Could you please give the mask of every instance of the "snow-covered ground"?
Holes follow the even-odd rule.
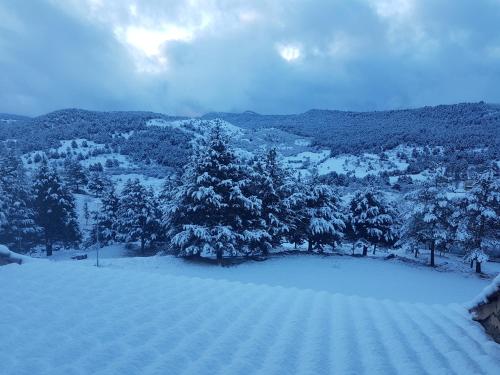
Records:
[[[362,178],[368,175],[377,175],[381,172],[386,171],[405,171],[408,167],[408,163],[399,157],[406,150],[403,146],[399,146],[391,150],[385,151],[385,159],[382,159],[380,155],[365,153],[361,155],[353,155],[349,154],[330,157],[330,150],[310,151],[306,151],[290,156],[284,158],[285,164],[303,174],[315,167],[316,167],[319,175],[323,175],[334,172],[338,174],[349,174],[359,178]]]
[[[101,265],[108,268],[150,272],[172,275],[225,280],[312,290],[405,302],[442,303],[465,303],[474,298],[491,280],[479,279],[475,274],[464,274],[449,272],[441,272],[421,266],[368,258],[355,258],[348,256],[337,256],[323,257],[312,255],[300,255],[272,258],[264,262],[250,262],[227,268],[221,268],[201,263],[193,263],[171,256],[139,257],[135,258],[119,257],[116,246],[100,250]],[[95,264],[95,256],[91,255],[87,263]]]
[[[178,120],[172,121],[167,121],[163,119],[152,119],[147,121],[147,126],[161,127],[168,128],[175,128],[186,132],[192,134],[193,132],[200,133],[206,128],[208,124],[214,124],[217,122],[224,128],[231,137],[239,137],[243,135],[243,129],[232,124],[224,120],[219,119],[211,120],[202,120],[193,118],[193,119]]]
[[[118,192],[121,192],[126,182],[130,179],[130,180],[139,179],[141,183],[148,188],[151,186],[156,193],[160,192],[165,182],[163,179],[147,176],[141,174],[135,173],[128,173],[124,174],[118,174],[109,176],[115,185]]]
[[[365,153],[361,156],[349,155],[343,155],[326,159],[318,165],[318,173],[321,175],[334,172],[341,174],[351,174],[358,178],[362,178],[368,175],[376,175],[383,171],[392,171],[396,170],[403,171],[408,168],[408,163],[401,160],[393,153],[388,153],[388,160],[382,160],[379,155]]]
[[[164,272],[146,272],[115,267],[96,268],[85,262],[34,262],[23,265],[10,265],[0,268],[0,302],[2,318],[0,322],[0,347],[0,374],[243,374],[494,374],[500,373],[500,347],[488,338],[480,325],[472,320],[463,305],[408,303],[330,293],[323,291],[286,286],[269,286],[269,274],[260,282],[268,267],[275,271],[280,265],[281,273],[298,270],[292,263],[302,261],[302,272],[287,275],[289,279],[302,279],[304,275],[316,272],[322,259],[312,262],[298,256],[286,264],[284,259],[234,268],[245,275],[245,267],[262,268],[263,272],[257,272],[253,284],[209,278],[207,272],[201,277],[173,276]],[[378,278],[365,278],[365,283],[382,284],[390,281],[376,267]],[[323,262],[323,267],[333,274],[351,266],[347,262],[337,266]],[[233,268],[225,269],[210,267],[211,273],[236,273]],[[430,293],[441,286],[432,278],[432,284],[427,284]],[[340,279],[333,276],[324,283],[338,283]],[[363,267],[363,262],[354,259],[352,266]],[[344,280],[346,289],[351,280]],[[168,266],[165,260],[159,267]]]

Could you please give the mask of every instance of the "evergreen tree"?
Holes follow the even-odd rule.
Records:
[[[159,202],[162,214],[161,222],[162,230],[166,233],[168,238],[168,233],[170,229],[171,221],[171,213],[176,209],[178,202],[175,200],[177,199],[176,195],[182,184],[181,178],[177,174],[173,174],[166,177],[158,197]]]
[[[84,213],[85,223],[86,227],[88,225],[88,221],[90,217],[89,207],[88,206],[88,202],[85,202],[84,205],[83,209]]]
[[[472,189],[466,197],[464,201],[463,220],[460,226],[460,238],[464,243],[467,250],[467,258],[471,263],[476,262],[476,272],[481,273],[481,263],[488,259],[486,252],[491,249],[500,247],[500,183],[498,178],[493,177],[492,173],[486,173],[479,176]]]
[[[87,188],[90,193],[98,197],[99,197],[108,189],[109,189],[112,183],[111,181],[104,173],[96,171],[90,171],[88,179]]]
[[[36,153],[33,160],[34,163],[40,163],[42,160],[42,155],[41,157],[40,153]]]
[[[84,169],[78,160],[69,157],[64,159],[64,170],[66,183],[71,191],[77,193],[81,191],[80,189],[86,185],[88,181],[86,174]]]
[[[91,242],[98,241],[103,245],[107,245],[114,242],[117,238],[118,213],[120,201],[113,185],[110,185],[103,193],[101,200],[101,205],[99,210],[93,213],[94,227],[93,225],[91,236]]]
[[[300,177],[292,180],[292,191],[287,203],[293,213],[290,219],[290,229],[287,238],[289,242],[294,244],[296,248],[307,240],[308,216],[307,208],[305,202],[308,189],[308,185],[304,184]]]
[[[323,251],[323,245],[330,245],[334,247],[338,245],[343,237],[343,233],[345,229],[345,218],[341,210],[340,199],[331,186],[321,184],[317,184],[313,182],[305,196],[304,202],[306,210],[305,212],[306,234],[308,242],[308,251],[315,249]]]
[[[371,189],[361,192],[357,192],[351,201],[349,207],[349,226],[352,228],[354,236],[358,239],[364,239],[373,245],[373,253],[375,253],[376,246],[380,244],[387,245],[393,244],[397,238],[396,224],[397,218],[396,211],[393,206],[387,203],[381,193]],[[366,256],[366,246],[363,251],[363,255]]]
[[[189,164],[182,178],[182,185],[176,190],[175,201],[168,213],[167,227],[173,249],[181,256],[215,256],[221,265],[224,255],[242,255],[264,250],[269,244],[271,238],[264,229],[266,223],[261,218],[261,201],[250,193],[251,182],[248,175],[248,168],[240,162],[229,144],[228,138],[220,124],[216,124],[195,148]]]
[[[3,187],[0,183],[0,234],[2,231],[4,226],[6,226],[8,222],[6,218],[7,214],[6,213],[7,209],[6,196],[5,192],[3,191]]]
[[[281,244],[284,237],[290,232],[293,213],[290,206],[291,203],[290,198],[292,191],[290,176],[280,163],[278,154],[275,148],[256,158],[253,163],[251,179],[252,183],[252,191],[261,201],[261,216],[265,223],[265,228],[271,237],[270,246],[277,246]],[[267,255],[269,249],[265,248],[263,253]]]
[[[72,195],[61,181],[58,175],[54,169],[48,166],[47,162],[44,158],[36,174],[33,189],[34,199],[35,221],[37,225],[41,227],[45,242],[47,256],[51,256],[54,242],[60,240],[66,244],[79,242],[80,236],[75,209],[75,203]]]
[[[456,208],[452,201],[447,197],[446,193],[434,187],[424,187],[424,188],[410,195],[414,208],[406,219],[403,228],[403,235],[406,239],[410,238],[420,243],[428,244],[430,249],[430,266],[435,267],[435,249],[453,242],[456,234],[456,228],[453,220],[456,210]]]
[[[7,244],[16,251],[20,252],[32,244],[37,232],[37,228],[34,222],[34,215],[29,188],[29,183],[23,165],[22,160],[17,156],[11,153],[8,153],[0,159],[0,193],[2,197],[0,199],[0,216],[3,216],[5,223],[2,227],[0,217],[0,242]]]
[[[118,239],[125,242],[140,241],[141,250],[141,254],[144,254],[145,247],[151,247],[154,242],[158,239],[160,230],[160,223],[161,215],[160,208],[152,189],[147,189],[140,183],[138,179],[133,180],[128,180],[125,185],[122,192],[119,205],[117,218]]]

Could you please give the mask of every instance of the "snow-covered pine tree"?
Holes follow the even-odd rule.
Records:
[[[74,198],[63,183],[54,169],[48,166],[46,159],[43,159],[39,168],[35,175],[33,187],[35,219],[35,223],[42,228],[42,232],[45,242],[47,256],[51,256],[54,242],[60,240],[66,244],[79,242],[81,237],[77,221]]]
[[[299,175],[298,177],[292,178],[291,193],[287,200],[287,204],[293,213],[290,220],[290,229],[287,236],[287,240],[295,245],[296,248],[307,240],[308,216],[307,208],[305,202],[307,193],[310,187],[303,182]]]
[[[143,255],[146,247],[151,247],[154,242],[158,239],[160,232],[160,226],[161,214],[159,205],[152,189],[148,189],[142,185],[138,179],[130,180],[126,182],[121,195],[119,204],[117,225],[118,233],[117,238],[125,242],[140,241],[141,251]]]
[[[30,193],[30,185],[25,172],[23,164],[21,159],[13,153],[7,153],[0,158],[0,191],[2,195],[0,205],[0,242],[7,244],[13,249],[18,252],[26,251],[26,246],[32,245],[37,232],[37,227],[34,222],[34,215]],[[1,226],[1,215],[8,225]]]
[[[261,250],[269,245],[270,235],[263,229],[265,224],[260,215],[261,209],[261,200],[249,194],[250,180],[248,176],[248,167],[239,161],[230,145],[228,137],[220,123],[216,123],[194,148],[194,152],[182,178],[182,185],[176,189],[175,204],[170,207],[168,214],[168,231],[172,247],[179,256],[197,256],[208,257],[215,256],[221,265],[224,255],[244,255]]]
[[[500,248],[500,183],[498,177],[494,177],[492,172],[482,174],[479,176],[472,189],[467,195],[464,200],[464,207],[461,225],[459,231],[460,235],[460,239],[464,242],[467,253],[466,259],[470,262],[476,262],[476,272],[481,273],[481,263],[488,260],[487,253],[488,249]]]
[[[6,216],[6,212],[7,206],[5,200],[5,191],[4,193],[3,188],[0,184],[0,233],[2,232],[3,228],[7,223]]]
[[[88,206],[88,202],[85,202],[84,205],[83,209],[84,213],[85,223],[86,227],[88,225],[88,221],[90,217],[89,207]]]
[[[261,216],[265,223],[265,228],[271,237],[270,245],[274,247],[279,246],[282,242],[284,237],[290,232],[293,213],[290,206],[290,197],[292,193],[292,186],[289,172],[285,169],[281,163],[276,149],[273,148],[258,156],[252,163],[252,175],[250,176],[252,183],[252,193],[258,197],[262,202],[261,211]],[[268,249],[264,248],[264,255],[268,255]]]
[[[90,193],[98,197],[99,197],[109,188],[112,183],[110,179],[102,172],[96,171],[90,171],[88,178],[87,188]]]
[[[413,204],[413,210],[407,215],[402,230],[403,239],[411,239],[416,242],[429,245],[430,251],[430,266],[435,267],[435,250],[441,246],[445,246],[454,240],[456,233],[456,228],[454,224],[454,214],[456,207],[453,202],[447,196],[445,191],[442,191],[435,187],[428,186],[410,194],[409,197]]]
[[[332,187],[324,184],[318,184],[313,182],[308,191],[306,192],[304,202],[306,210],[305,212],[306,234],[308,242],[308,251],[315,249],[323,251],[323,245],[337,246],[343,237],[343,233],[345,229],[345,217],[342,211],[339,197]]]
[[[98,212],[93,212],[92,215],[94,223],[91,235],[91,242],[94,243],[98,238],[101,245],[107,245],[114,242],[117,237],[117,229],[119,206],[120,201],[113,185],[112,184],[105,189],[105,190],[102,194],[100,207]]]
[[[158,198],[159,203],[162,214],[161,223],[162,230],[166,235],[167,238],[170,238],[169,234],[168,234],[171,228],[171,222],[172,218],[171,214],[177,207],[177,196],[178,189],[182,186],[182,182],[180,176],[176,174],[172,174],[167,176],[159,193]]]
[[[398,234],[396,229],[397,215],[395,208],[385,200],[381,192],[376,191],[370,188],[364,191],[357,192],[349,204],[349,224],[358,240],[363,240],[367,241],[373,245],[373,254],[377,245],[389,245],[394,243],[397,239]],[[363,255],[366,256],[367,250],[365,246],[363,250]]]
[[[487,255],[483,249],[477,248],[475,248],[471,250],[468,250],[465,256],[465,261],[470,263],[472,268],[475,262],[475,272],[477,273],[481,273],[482,271],[482,264],[488,261],[489,260],[489,256]]]
[[[64,176],[66,184],[71,191],[72,192],[76,193],[80,192],[83,187],[87,184],[88,180],[87,176],[84,169],[78,160],[71,157],[67,157],[64,161]]]

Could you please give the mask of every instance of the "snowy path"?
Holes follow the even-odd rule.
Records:
[[[461,305],[432,305],[401,303],[315,291],[199,278],[91,267],[85,264],[41,262],[8,266],[0,268],[0,304],[1,308],[0,333],[0,374],[284,374],[500,374],[500,346],[489,340],[478,324],[472,321]]]

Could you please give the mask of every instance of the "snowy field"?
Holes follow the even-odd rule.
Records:
[[[103,268],[91,267],[92,261],[80,262],[40,260],[21,265],[9,265],[0,268],[2,319],[0,323],[0,346],[9,349],[0,351],[0,374],[321,374],[500,374],[500,347],[485,336],[481,326],[472,320],[462,304],[432,304],[396,302],[381,297],[388,291],[400,290],[390,297],[411,300],[440,291],[443,303],[455,298],[468,299],[476,286],[480,289],[485,283],[466,279],[454,287],[459,290],[471,283],[463,295],[448,296],[450,290],[438,272],[420,276],[400,272],[396,265],[372,260],[293,257],[225,269],[176,263],[172,258],[105,259]],[[355,277],[343,279],[356,270],[356,277],[367,270],[368,261],[372,271],[364,280],[364,292],[377,298],[349,296],[345,294],[363,294],[350,285]],[[305,274],[316,274],[316,281],[324,284],[312,290],[313,280]],[[343,291],[345,295],[329,293],[321,290]],[[426,279],[425,287],[417,285]],[[397,281],[401,285],[385,285]]]
[[[270,259],[264,262],[251,262],[227,268],[220,268],[204,264],[195,264],[170,256],[162,256],[143,258],[120,258],[106,259],[102,261],[105,267],[143,271],[180,276],[219,279],[249,283],[305,289],[348,295],[407,302],[442,303],[467,302],[475,297],[491,280],[480,279],[474,275],[464,275],[451,272],[441,272],[424,267],[409,265],[378,259],[366,259],[344,256],[320,257],[316,256],[298,255]],[[105,254],[105,250],[100,254]]]
[[[263,262],[252,261],[229,267],[218,267],[202,262],[197,263],[172,256],[132,257],[122,244],[115,244],[100,249],[100,266],[104,268],[125,270],[209,279],[216,279],[291,288],[304,289],[401,302],[424,303],[467,303],[476,297],[479,292],[490,283],[491,279],[478,277],[459,258],[436,256],[436,261],[440,268],[432,269],[423,264],[404,263],[399,260],[384,260],[385,253],[379,251],[378,257],[371,256],[364,258],[338,255],[328,256],[301,254],[282,256],[274,256]],[[51,259],[59,263],[75,263],[70,258],[81,251],[56,251]],[[484,272],[492,277],[500,273],[500,263],[489,262],[483,265]],[[95,248],[85,251],[89,258],[77,263],[92,267],[96,262]],[[422,255],[419,260],[425,263],[426,256]]]

